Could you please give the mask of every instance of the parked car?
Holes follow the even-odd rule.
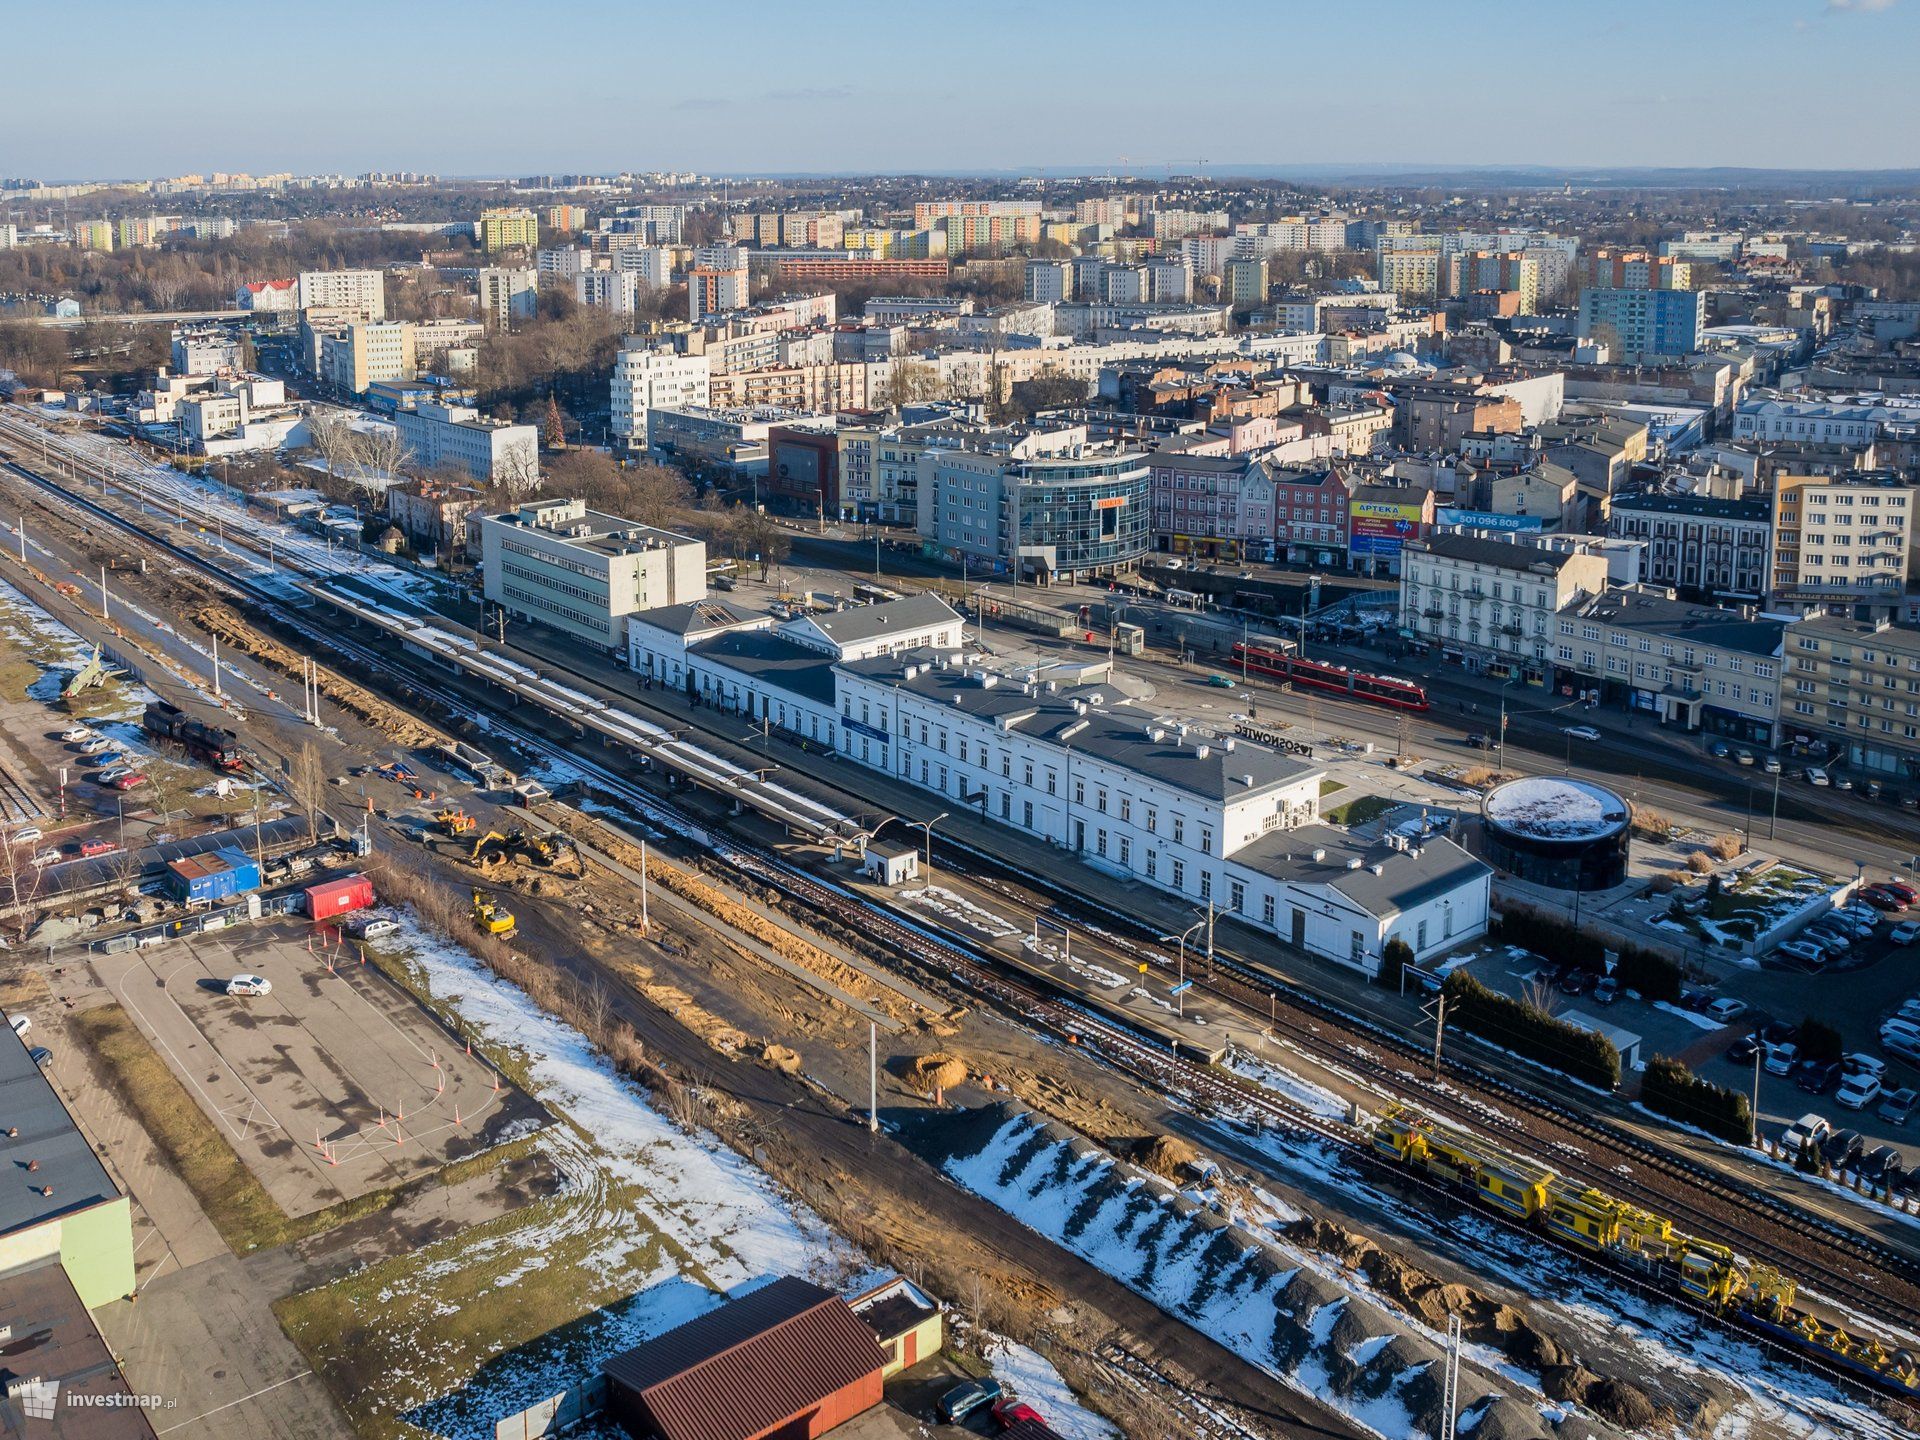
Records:
[[[1621,989],[1620,982],[1609,974],[1598,979],[1593,988],[1593,997],[1598,1004],[1611,1005],[1617,1000]]]
[[[1898,895],[1910,905],[1920,900],[1920,890],[1906,882],[1891,878],[1878,883],[1877,888],[1885,890]]]
[[[1882,1036],[1882,1044],[1888,1055],[1920,1068],[1920,1039],[1911,1039],[1900,1037]]]
[[[1798,1037],[1798,1026],[1791,1022],[1774,1020],[1767,1023],[1759,1032],[1759,1037],[1764,1044],[1773,1045],[1796,1041]]]
[[[1776,757],[1768,755],[1762,763],[1762,767],[1767,774],[1781,774],[1782,766],[1781,761]]]
[[[1823,1160],[1831,1167],[1837,1169],[1847,1168],[1861,1154],[1864,1147],[1863,1137],[1856,1131],[1848,1129],[1829,1133],[1820,1143],[1820,1152]]]
[[[966,1381],[945,1392],[936,1403],[936,1415],[945,1423],[958,1423],[1001,1398],[1002,1390],[998,1382],[988,1379]]]
[[[1727,758],[1730,752],[1730,748],[1726,742],[1716,741],[1710,745],[1710,754],[1715,758]]]
[[[1754,766],[1756,759],[1754,753],[1750,750],[1745,748],[1740,748],[1735,753],[1735,761],[1742,766]]]
[[[111,783],[111,788],[120,791],[128,791],[145,783],[147,778],[142,772],[128,772],[117,777]]]
[[[1565,995],[1576,996],[1586,993],[1593,979],[1593,973],[1578,965],[1570,965],[1563,970],[1558,981],[1558,987]]]
[[[59,737],[61,741],[70,744],[77,744],[94,737],[95,733],[91,728],[84,725],[76,725],[63,730]]]
[[[395,933],[400,929],[399,923],[391,918],[379,916],[366,916],[355,922],[349,922],[348,929],[350,934],[362,939],[372,939]]]
[[[39,841],[44,838],[44,833],[41,827],[29,825],[12,831],[8,837],[9,843],[14,845],[27,844]]]
[[[113,781],[120,776],[131,772],[131,766],[117,765],[97,773],[94,777],[96,781],[105,783]]]
[[[272,989],[271,982],[265,978],[254,974],[240,974],[233,977],[226,983],[225,992],[228,996],[265,996],[270,994]]]
[[[30,1032],[32,1025],[30,1018],[23,1015],[11,1016],[9,1022],[12,1032],[23,1039]]]
[[[91,858],[116,852],[120,848],[117,842],[100,838],[94,838],[81,843],[79,850],[81,856]]]
[[[1846,1109],[1861,1110],[1874,1103],[1879,1097],[1883,1088],[1881,1079],[1876,1074],[1854,1073],[1846,1077],[1835,1094],[1835,1103]]]
[[[1837,1061],[1803,1060],[1794,1067],[1792,1079],[1799,1088],[1811,1094],[1823,1094],[1842,1078],[1842,1069]]]
[[[1798,1152],[1808,1144],[1821,1144],[1832,1131],[1831,1123],[1824,1117],[1816,1113],[1808,1112],[1784,1129],[1780,1138],[1781,1147],[1791,1154]]]
[[[1825,951],[1811,941],[1797,939],[1785,942],[1777,947],[1778,953],[1796,961],[1816,968],[1824,965],[1827,957]]]
[[[102,769],[107,769],[126,764],[127,756],[122,752],[109,750],[97,754],[90,757],[89,763]]]
[[[1908,1086],[1883,1094],[1877,1113],[1881,1119],[1895,1126],[1906,1126],[1920,1100],[1920,1092]]]
[[[993,1420],[1005,1430],[1024,1420],[1044,1425],[1044,1417],[1030,1405],[1023,1401],[1003,1399],[994,1403],[990,1412]]]
[[[1797,1047],[1793,1042],[1769,1047],[1765,1053],[1764,1066],[1768,1073],[1780,1076],[1787,1076],[1791,1073],[1799,1058]]]
[[[59,851],[49,848],[36,852],[29,862],[33,869],[41,869],[60,862],[61,858]]]
[[[1862,1180],[1876,1184],[1885,1183],[1905,1170],[1905,1159],[1893,1146],[1884,1144],[1876,1147],[1859,1159],[1855,1167]]]
[[[1883,1044],[1897,1040],[1911,1046],[1920,1047],[1920,1024],[1896,1015],[1883,1022],[1879,1032]]]
[[[1729,1024],[1746,1014],[1749,1008],[1747,1002],[1729,997],[1714,1001],[1708,1008],[1706,1014],[1723,1024]]]
[[[1864,1074],[1884,1079],[1886,1067],[1885,1062],[1877,1057],[1861,1052],[1853,1052],[1843,1056],[1841,1062],[1843,1070],[1847,1075]]]
[[[29,1049],[29,1059],[38,1067],[44,1069],[49,1065],[53,1057],[52,1050],[44,1046],[34,1046]]]
[[[1693,987],[1683,987],[1679,1003],[1682,1008],[1692,1012],[1704,1014],[1717,997],[1712,990]]]
[[[1534,980],[1543,985],[1558,985],[1564,967],[1558,962],[1541,959],[1534,972]]]
[[[86,755],[98,754],[111,748],[113,742],[106,737],[97,735],[78,742],[77,748],[81,754]]]
[[[1750,1065],[1762,1051],[1762,1043],[1757,1035],[1749,1034],[1735,1041],[1725,1053],[1725,1058],[1731,1063],[1739,1065]]]
[[[1809,767],[1804,772],[1803,777],[1808,784],[1818,787],[1827,787],[1830,783],[1830,777],[1824,769],[1817,767]]]
[[[1869,888],[1860,892],[1860,898],[1867,904],[1878,910],[1889,913],[1898,913],[1907,909],[1907,903],[1892,893]]]
[[[1601,733],[1596,727],[1577,725],[1563,728],[1563,733],[1571,738],[1586,741],[1598,741],[1602,738]]]
[[[1854,788],[1852,780],[1844,774],[1835,774],[1832,780],[1833,788],[1842,791],[1850,791]]]

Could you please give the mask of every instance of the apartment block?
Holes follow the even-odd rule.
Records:
[[[539,483],[539,433],[536,426],[483,418],[471,407],[423,400],[410,409],[402,407],[393,414],[397,433],[407,452],[409,462],[418,469],[460,468],[481,484],[499,484],[516,491],[536,488]]]
[[[1920,777],[1920,628],[1822,613],[1787,627],[1781,690],[1782,721],[1788,735],[1829,740],[1843,746],[1847,764],[1853,768],[1903,780]]]
[[[1515,540],[1446,533],[1404,542],[1401,561],[1400,626],[1434,645],[1444,660],[1492,675],[1512,676],[1540,686],[1549,682],[1559,615],[1577,602],[1599,595],[1608,586],[1608,562],[1597,548],[1569,542],[1551,547]]]
[[[538,298],[538,271],[530,267],[482,267],[477,274],[478,305],[481,316],[490,329],[509,330],[516,322],[532,318],[536,311]]]
[[[1613,496],[1607,534],[1643,543],[1642,579],[1654,585],[1673,587],[1699,599],[1743,598],[1756,601],[1766,594],[1773,555],[1773,515],[1770,501],[1757,498],[1729,499],[1691,495],[1629,494]]]
[[[483,252],[490,256],[512,249],[534,250],[538,243],[538,218],[534,211],[520,206],[483,209],[476,228]]]
[[[298,308],[302,311],[315,308],[351,312],[356,318],[366,321],[380,321],[385,319],[384,276],[379,270],[344,270],[321,272],[301,272],[298,277]]]
[[[414,379],[417,373],[413,326],[397,322],[362,322],[318,334],[317,379],[346,393],[363,394],[376,382]]]
[[[1703,291],[1588,288],[1581,291],[1578,336],[1609,344],[1614,362],[1639,363],[1650,360],[1680,358],[1696,352],[1706,316],[1706,296]]]
[[[1912,536],[1913,489],[1899,475],[1881,472],[1847,472],[1836,476],[1775,475],[1772,500],[1773,544],[1770,599],[1776,606],[1810,611],[1831,606],[1865,606],[1888,610],[1899,605],[1904,595]]]
[[[657,406],[678,409],[708,406],[712,365],[705,354],[682,354],[669,347],[655,345],[637,336],[627,340],[617,356],[611,388],[611,431],[619,443],[629,447],[645,447],[648,435],[648,413]]]

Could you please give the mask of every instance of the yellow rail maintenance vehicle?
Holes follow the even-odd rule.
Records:
[[[1552,1169],[1533,1161],[1514,1156],[1470,1134],[1444,1126],[1393,1105],[1381,1117],[1374,1132],[1374,1150],[1421,1169],[1450,1184],[1473,1190],[1483,1201],[1517,1218],[1530,1221],[1546,1207],[1548,1184],[1555,1179]]]

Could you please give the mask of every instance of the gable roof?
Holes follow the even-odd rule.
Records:
[[[782,1277],[744,1296],[734,1299],[639,1346],[606,1359],[600,1368],[615,1384],[636,1392],[663,1440],[742,1440],[762,1433],[846,1387],[881,1371],[888,1359],[872,1332],[834,1293],[794,1277]]]
[[[1269,832],[1230,856],[1230,862],[1294,885],[1331,889],[1368,914],[1384,920],[1492,874],[1491,869],[1452,840],[1434,835],[1404,850],[1323,824]]]
[[[797,624],[809,621],[835,645],[844,646],[886,636],[903,635],[957,621],[959,616],[941,597],[930,592],[922,592],[884,603],[852,606],[844,610],[805,616]]]

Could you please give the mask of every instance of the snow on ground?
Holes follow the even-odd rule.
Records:
[[[1037,1352],[1004,1338],[996,1338],[983,1352],[996,1377],[1010,1395],[1031,1405],[1063,1440],[1119,1440],[1120,1433],[1110,1422],[1085,1408],[1049,1361]]]
[[[719,1293],[790,1273],[850,1293],[880,1278],[857,1250],[710,1132],[685,1130],[665,1118],[649,1104],[646,1092],[618,1075],[579,1033],[487,970],[466,950],[427,934],[410,914],[401,915],[402,930],[382,944],[403,952],[438,1003],[457,1012],[463,1027],[522,1059],[533,1095],[567,1122],[544,1144],[567,1179],[567,1203],[556,1206],[551,1234],[523,1229],[483,1242],[479,1254],[460,1248],[444,1263],[449,1269],[487,1260],[485,1245],[510,1244],[525,1250],[524,1259],[508,1275],[538,1270],[561,1235],[586,1241],[588,1270],[636,1293],[633,1301],[601,1310],[588,1324],[584,1335],[545,1358],[534,1356],[415,1413],[434,1415],[436,1430],[458,1440],[487,1440],[495,1419],[590,1374],[599,1360],[718,1304]],[[645,1199],[644,1227],[658,1231],[679,1255],[649,1270],[634,1271],[631,1250],[640,1227],[623,1217],[607,1197],[636,1193]],[[410,1278],[410,1286],[432,1285],[432,1274]]]
[[[1010,920],[945,887],[929,884],[916,889],[898,891],[897,898],[981,931],[996,939],[1020,933]]]
[[[1237,1047],[1231,1048],[1222,1063],[1229,1070],[1325,1119],[1340,1120],[1346,1118],[1350,1107],[1339,1095]]]
[[[1704,1014],[1686,1009],[1673,1003],[1662,1000],[1651,1001],[1653,1008],[1675,1016],[1701,1029],[1716,1032],[1726,1028],[1724,1023]]]

